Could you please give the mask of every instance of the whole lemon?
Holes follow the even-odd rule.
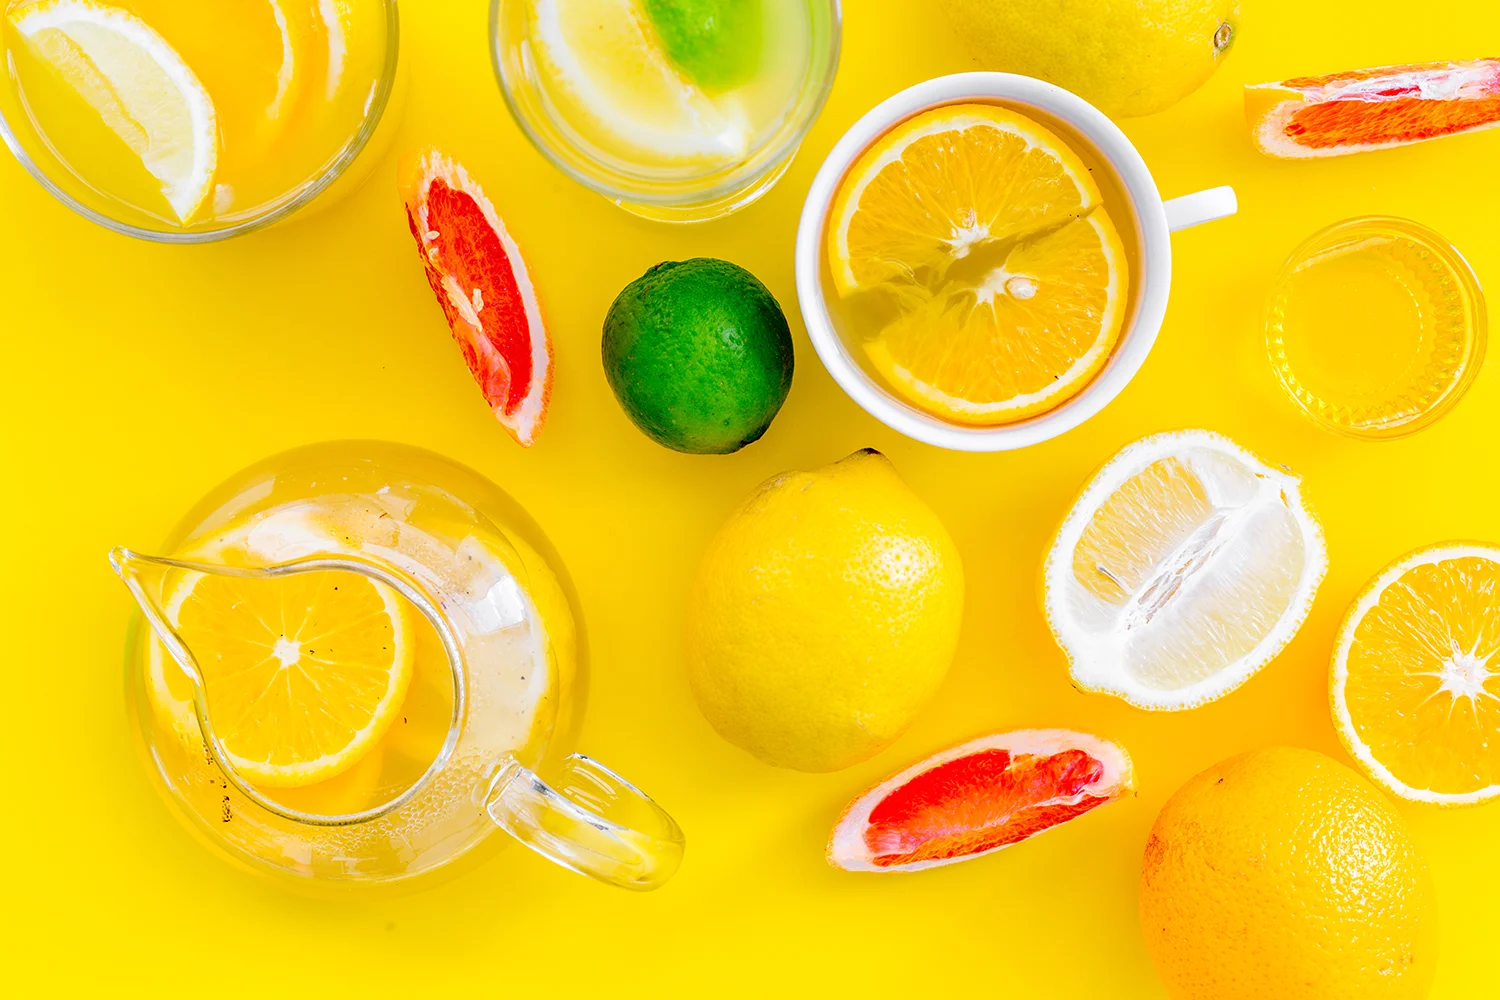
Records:
[[[1141,116],[1164,110],[1194,91],[1210,77],[1231,48],[1240,26],[1240,0],[942,0],[953,24],[982,68],[1038,77],[1073,91],[1113,117]]]
[[[1232,757],[1189,780],[1163,807],[1147,842],[1140,884],[1139,914],[1146,944],[1169,996],[1180,1000],[1391,1000],[1426,997],[1436,965],[1436,917],[1427,867],[1398,814],[1365,778],[1320,753],[1292,748],[1271,748]]]
[[[867,759],[894,741],[938,688],[954,655],[961,621],[964,584],[959,552],[934,512],[904,484],[883,454],[867,449],[814,472],[786,472],[762,484],[728,520],[708,546],[695,581],[688,608],[686,649],[689,678],[701,710],[720,735],[769,764],[813,772],[834,771]]]

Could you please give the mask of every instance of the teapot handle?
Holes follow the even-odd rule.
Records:
[[[639,891],[656,889],[670,879],[680,865],[686,840],[676,822],[649,797],[612,770],[582,754],[573,754],[561,763],[557,787],[548,784],[513,757],[506,757],[489,785],[483,806],[492,820],[515,839],[556,864],[614,886]]]

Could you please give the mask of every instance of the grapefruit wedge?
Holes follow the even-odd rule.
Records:
[[[1500,59],[1487,58],[1461,62],[1442,62],[1384,67],[1293,79],[1246,87],[1245,108],[1255,146],[1267,156],[1296,159],[1326,157],[1393,147],[1500,126]]]
[[[1109,741],[1071,730],[1019,730],[982,737],[937,753],[873,787],[849,805],[834,829],[826,854],[831,865],[849,871],[915,871],[979,857],[1027,839],[1134,791],[1133,767],[1126,750]]]
[[[411,232],[417,243],[428,281],[446,315],[452,334],[495,417],[524,447],[533,444],[545,420],[552,382],[552,352],[533,285],[520,252],[488,198],[464,168],[435,149],[428,149],[403,166],[401,188]]]

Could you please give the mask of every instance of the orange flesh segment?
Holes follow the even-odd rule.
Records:
[[[1455,134],[1500,123],[1500,61],[1478,60],[1467,63],[1441,63],[1399,66],[1290,79],[1280,86],[1304,92],[1309,104],[1293,114],[1283,130],[1286,136],[1301,146],[1319,149],[1361,145],[1410,143]],[[1463,81],[1455,88],[1450,81],[1462,75]]]
[[[1489,669],[1500,657],[1500,562],[1478,557],[1463,557],[1412,567],[1385,591],[1355,627],[1344,691],[1356,734],[1402,784],[1443,794],[1464,794],[1500,784],[1500,745],[1494,738],[1500,731],[1500,676]]]
[[[1295,113],[1285,129],[1287,135],[1303,145],[1318,148],[1377,143],[1410,143],[1443,136],[1500,122],[1500,96],[1480,100],[1462,101],[1436,101],[1417,98],[1405,98],[1380,102],[1356,101],[1332,101],[1313,105]]]
[[[872,809],[864,838],[875,865],[884,867],[969,856],[1017,842],[1073,818],[1109,801],[1110,795],[1080,795],[1103,776],[1104,764],[1081,750],[1072,749],[1046,756],[1024,754],[1013,756],[1004,749],[989,749],[940,764],[893,791]]]
[[[446,315],[465,360],[489,405],[512,417],[527,395],[524,383],[512,391],[513,378],[529,380],[532,373],[532,337],[525,305],[508,255],[498,234],[492,229],[475,198],[438,178],[422,193],[427,207],[427,230],[440,234],[436,241],[437,255],[425,257],[427,277]],[[483,330],[475,331],[450,300],[442,281],[449,275],[476,305]],[[420,247],[424,241],[416,215],[409,210],[407,220]],[[471,337],[460,336],[459,330],[468,330]]]

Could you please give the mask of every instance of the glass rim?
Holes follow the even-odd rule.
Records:
[[[1466,395],[1479,375],[1488,347],[1488,310],[1481,282],[1467,258],[1447,237],[1427,225],[1406,217],[1387,214],[1365,214],[1345,218],[1326,225],[1303,239],[1278,267],[1266,300],[1264,324],[1268,359],[1283,391],[1303,414],[1321,428],[1355,440],[1382,441],[1398,439],[1427,428],[1451,412]],[[1398,422],[1366,427],[1345,426],[1323,416],[1302,397],[1312,395],[1277,359],[1285,355],[1274,347],[1270,336],[1273,316],[1293,274],[1335,243],[1339,236],[1364,229],[1400,231],[1409,238],[1417,238],[1442,259],[1465,292],[1469,337],[1460,375],[1447,386],[1430,408]]]
[[[300,211],[335,183],[366,148],[383,118],[395,88],[400,43],[399,30],[398,0],[379,0],[385,10],[387,34],[386,56],[374,96],[358,128],[334,156],[323,164],[313,181],[292,198],[259,215],[221,228],[194,230],[159,230],[123,222],[86,205],[61,188],[27,153],[4,114],[0,109],[0,139],[26,171],[59,202],[83,218],[117,234],[160,244],[194,245],[218,242],[270,227]]]
[[[812,0],[828,5],[830,36],[826,65],[807,113],[782,139],[758,169],[747,174],[732,170],[722,182],[706,190],[685,194],[623,189],[590,176],[577,168],[546,139],[523,112],[508,82],[500,39],[500,19],[504,5],[515,0],[490,0],[489,35],[490,62],[504,101],[512,118],[530,143],[551,165],[575,182],[612,201],[661,209],[680,209],[727,200],[785,166],[804,140],[821,113],[831,92],[841,58],[842,42],[842,19],[841,0]],[[588,162],[595,162],[592,157],[582,156]]]

